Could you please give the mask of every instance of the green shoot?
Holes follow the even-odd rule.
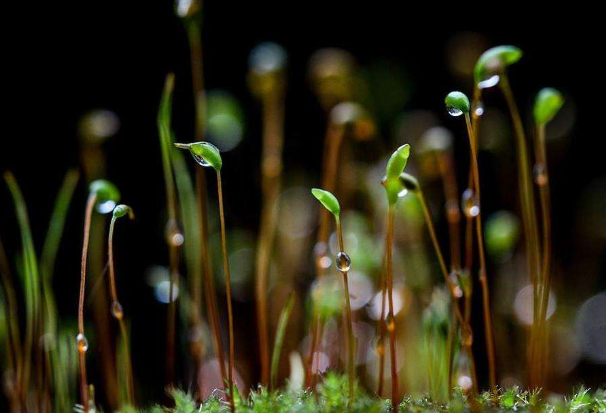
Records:
[[[476,141],[470,117],[470,106],[469,101],[466,95],[460,92],[452,92],[447,95],[445,101],[447,109],[452,116],[457,116],[464,115],[469,139],[474,190],[470,191],[466,191],[469,195],[469,201],[465,206],[464,211],[466,216],[475,217],[476,227],[476,239],[478,246],[478,253],[480,266],[479,279],[482,287],[484,320],[487,351],[489,363],[489,377],[492,390],[496,387],[497,383],[496,368],[496,355],[494,343],[494,333],[492,327],[492,321],[487,273],[482,226],[481,209],[480,201],[481,197],[480,192],[480,183]]]
[[[521,59],[523,53],[520,49],[514,46],[507,46],[498,46],[485,51],[478,60],[474,69],[474,79],[479,88],[484,88],[493,86],[500,81],[499,75],[505,71],[506,67],[515,63]]]
[[[117,188],[110,182],[106,180],[96,180],[91,183],[89,187],[89,194],[86,207],[84,225],[82,254],[80,288],[78,310],[78,323],[77,348],[79,356],[80,372],[80,389],[82,406],[85,413],[89,411],[89,394],[86,369],[85,355],[89,346],[84,329],[84,310],[89,241],[91,222],[94,208],[99,206],[111,204],[115,206],[120,198],[120,194]]]
[[[407,143],[395,150],[387,162],[386,173],[382,183],[386,191],[388,202],[387,228],[385,246],[386,254],[385,258],[386,262],[386,286],[388,301],[388,320],[387,329],[390,334],[390,351],[392,395],[392,405],[397,406],[400,400],[399,395],[399,386],[397,369],[396,350],[396,342],[395,321],[393,299],[393,282],[392,255],[394,224],[394,207],[400,197],[405,194],[405,189],[399,178],[406,166],[410,152],[410,147]],[[379,323],[385,322],[382,318]],[[381,292],[385,295],[385,289]]]
[[[538,93],[534,107],[534,114],[536,131],[535,136],[535,144],[536,162],[534,168],[535,182],[539,188],[539,198],[542,220],[542,261],[540,278],[537,283],[539,290],[538,338],[536,339],[535,360],[535,384],[540,386],[544,383],[547,366],[546,354],[548,342],[547,321],[547,311],[551,279],[550,269],[551,263],[551,216],[548,165],[545,138],[546,124],[553,119],[564,103],[564,98],[560,92],[552,88],[544,88]]]
[[[130,219],[134,219],[134,214],[132,208],[123,204],[115,206],[110,224],[108,239],[108,250],[109,272],[110,292],[112,301],[111,304],[111,315],[118,321],[120,329],[121,337],[125,354],[125,364],[124,369],[126,373],[126,392],[128,399],[128,404],[134,405],[135,401],[134,394],[134,384],[131,359],[130,354],[130,344],[124,318],[123,308],[118,299],[115,277],[115,272],[113,250],[113,237],[115,224],[116,220],[127,215]]]
[[[336,222],[337,234],[339,242],[339,252],[336,257],[336,264],[337,270],[343,274],[345,302],[346,306],[346,317],[348,337],[348,360],[349,392],[350,402],[354,397],[355,374],[355,341],[353,333],[353,328],[348,277],[348,271],[350,270],[351,260],[349,256],[344,250],[343,236],[342,234],[340,216],[340,204],[336,197],[328,191],[320,189],[314,188],[311,191],[313,195],[334,217]]]
[[[228,254],[226,242],[226,234],[224,212],[222,182],[221,176],[222,160],[219,150],[213,145],[207,142],[197,142],[188,144],[174,143],[176,148],[189,150],[196,162],[203,167],[211,167],[215,170],[217,179],[217,188],[219,204],[223,264],[226,292],[228,316],[229,344],[228,375],[228,381],[230,393],[230,407],[233,413],[235,409],[234,377],[235,359],[233,317],[231,286],[231,279]]]
[[[280,314],[277,327],[276,332],[272,357],[271,364],[270,385],[270,389],[276,389],[278,370],[283,342],[291,312],[294,304],[295,293],[291,292]]]

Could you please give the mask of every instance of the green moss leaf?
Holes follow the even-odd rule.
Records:
[[[537,125],[545,125],[551,121],[564,104],[564,99],[562,93],[553,88],[544,88],[537,95],[534,106],[534,118]]]
[[[406,166],[408,158],[410,154],[410,144],[404,144],[397,149],[391,156],[387,164],[386,171],[386,179],[389,180],[397,179],[404,170]]]
[[[89,187],[90,194],[95,194],[97,197],[97,203],[101,204],[108,201],[112,201],[116,203],[120,201],[120,192],[114,184],[109,181],[103,179],[99,179],[92,182]]]
[[[340,205],[337,199],[333,194],[328,191],[316,188],[313,188],[311,191],[314,197],[330,212],[337,218],[340,214]]]
[[[448,94],[445,99],[446,108],[451,115],[456,116],[469,113],[470,109],[470,103],[468,97],[464,93],[457,91],[453,91]]]
[[[514,46],[506,45],[491,48],[483,53],[478,60],[474,69],[474,78],[476,83],[478,83],[495,73],[504,69],[508,66],[517,62],[522,57],[523,53],[520,49]]]
[[[175,143],[175,147],[182,149],[188,149],[197,163],[204,167],[211,167],[218,172],[222,169],[222,160],[219,149],[209,142],[201,142],[197,142],[186,144]]]

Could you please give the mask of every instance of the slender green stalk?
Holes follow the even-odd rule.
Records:
[[[474,186],[478,204],[478,211],[475,218],[476,222],[476,232],[478,247],[478,252],[480,267],[480,273],[479,277],[482,289],[483,301],[483,308],[487,351],[489,362],[489,376],[491,389],[496,389],[497,382],[496,369],[496,355],[494,341],[494,335],[490,305],[490,300],[486,266],[481,214],[481,201],[479,173],[476,146],[475,144],[476,140],[472,126],[470,117],[467,111],[465,118],[471,150],[471,160],[473,171]]]
[[[234,334],[233,323],[233,316],[231,286],[231,279],[229,263],[229,259],[226,242],[226,234],[224,213],[222,183],[221,174],[218,169],[216,172],[217,180],[217,188],[219,203],[221,238],[223,261],[224,276],[225,280],[228,317],[229,341],[228,377],[230,389],[230,406],[232,413],[235,412],[234,372],[235,364]]]
[[[271,363],[270,385],[269,390],[275,390],[276,388],[278,370],[281,352],[288,323],[293,306],[295,297],[295,293],[291,292],[282,310],[279,318],[275,337]]]
[[[108,257],[110,292],[112,301],[111,306],[111,312],[113,316],[118,322],[125,353],[125,357],[126,385],[127,387],[128,405],[135,406],[134,383],[130,350],[130,343],[124,319],[124,315],[122,306],[119,301],[117,291],[115,279],[115,271],[113,249],[113,239],[115,223],[118,217],[114,211],[110,224],[108,239]],[[129,209],[129,214],[132,214],[132,210]]]

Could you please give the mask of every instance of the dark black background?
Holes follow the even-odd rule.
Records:
[[[519,104],[526,109],[540,86],[556,86],[575,99],[577,119],[564,163],[555,167],[559,179],[553,195],[560,238],[555,248],[565,252],[570,243],[567,217],[575,208],[575,189],[606,171],[603,164],[604,109],[602,52],[603,36],[596,13],[575,4],[537,11],[535,3],[456,3],[370,2],[253,2],[211,1],[204,5],[204,60],[207,88],[225,88],[240,98],[246,110],[247,126],[245,140],[238,149],[224,156],[225,171],[226,200],[230,226],[257,229],[260,131],[257,107],[246,89],[247,54],[258,42],[270,40],[282,44],[289,53],[289,86],[287,106],[286,168],[319,170],[324,118],[307,84],[306,67],[310,54],[319,47],[336,46],[353,52],[362,66],[378,59],[393,59],[405,65],[414,81],[413,95],[406,107],[442,111],[443,96],[454,88],[469,90],[471,85],[456,83],[446,65],[446,41],[458,32],[473,31],[484,34],[492,44],[515,44],[525,51],[524,59],[512,72],[512,81]],[[92,107],[114,109],[123,123],[119,134],[105,145],[108,156],[108,178],[117,183],[123,194],[123,201],[133,206],[138,216],[134,224],[120,228],[129,256],[123,265],[125,299],[125,310],[134,315],[134,366],[145,382],[162,376],[163,309],[153,303],[148,290],[142,293],[144,268],[166,262],[162,237],[164,217],[164,191],[155,118],[164,77],[168,71],[176,72],[175,129],[180,140],[191,140],[193,123],[187,38],[170,1],[133,2],[121,1],[91,1],[74,3],[21,4],[4,16],[16,25],[4,38],[4,75],[0,169],[14,171],[27,200],[37,247],[41,245],[55,193],[67,168],[78,166],[77,120]],[[81,183],[76,195],[60,254],[56,282],[62,315],[76,316],[79,256],[85,189]],[[9,250],[16,247],[18,240],[7,190],[1,190],[0,230]],[[136,331],[148,331],[145,340],[137,339]]]

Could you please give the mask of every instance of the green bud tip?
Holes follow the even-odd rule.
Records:
[[[483,53],[478,60],[474,69],[474,77],[476,84],[484,80],[488,77],[497,72],[503,70],[508,66],[517,62],[522,56],[523,52],[518,48],[514,46],[505,45],[495,47],[488,50]]]
[[[340,214],[340,205],[338,200],[331,192],[316,188],[312,188],[311,192],[316,199],[330,212],[336,217],[338,218]]]
[[[387,181],[397,179],[404,170],[410,153],[410,144],[405,144],[401,146],[393,153],[388,161],[386,169],[386,177]]]
[[[100,179],[92,182],[89,187],[90,194],[95,194],[97,198],[97,203],[103,203],[109,201],[118,202],[120,198],[120,193],[116,186],[110,182],[104,179]]]
[[[458,116],[469,113],[470,109],[470,103],[468,97],[464,93],[457,91],[453,91],[448,94],[445,99],[445,102],[447,110],[452,116]]]
[[[123,204],[120,204],[115,207],[113,211],[113,217],[117,219],[122,217],[128,214],[128,215],[130,219],[134,219],[134,213],[131,207],[127,205]]]
[[[534,106],[534,117],[537,125],[545,125],[551,121],[564,104],[564,99],[562,93],[553,88],[545,88],[540,90],[536,98]]]
[[[196,162],[203,167],[213,167],[218,173],[222,167],[222,160],[219,149],[210,143],[201,141],[187,144],[179,143],[174,144],[176,148],[189,150]]]

